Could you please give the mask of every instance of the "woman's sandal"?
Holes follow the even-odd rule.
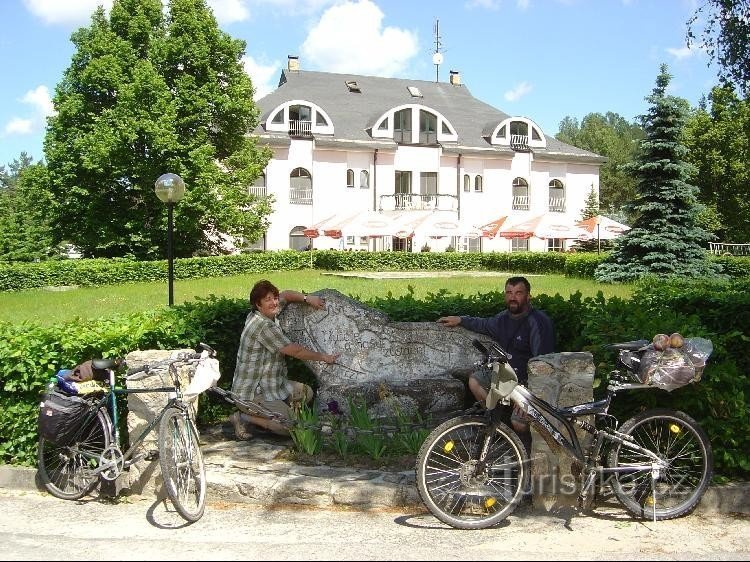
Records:
[[[234,428],[235,434],[237,440],[247,440],[252,439],[253,435],[246,427],[240,412],[236,411],[229,418]]]

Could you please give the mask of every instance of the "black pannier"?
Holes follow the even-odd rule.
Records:
[[[68,445],[74,442],[81,428],[83,420],[91,413],[95,412],[96,406],[89,401],[80,397],[67,395],[56,389],[51,389],[43,395],[40,405],[38,424],[40,436],[46,440],[60,446]]]

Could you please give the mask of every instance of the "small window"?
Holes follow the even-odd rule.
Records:
[[[271,122],[274,124],[283,124],[284,122],[284,111],[285,110],[281,109],[273,117]]]
[[[441,128],[442,134],[447,135],[451,135],[452,133],[446,122],[443,121],[442,124]]]
[[[564,239],[558,238],[551,238],[547,240],[547,250],[550,252],[565,252],[565,244]]]
[[[532,127],[532,139],[541,141],[542,140],[539,132],[536,128]]]
[[[348,188],[353,188],[354,186],[354,171],[351,169],[347,169],[346,174],[346,183]]]
[[[481,175],[477,175],[475,178],[474,187],[474,191],[477,192],[482,192],[483,190],[483,180]]]
[[[346,244],[350,246],[355,244],[355,237],[353,236],[347,236],[346,239]]]
[[[529,243],[528,239],[524,238],[513,238],[511,241],[511,252],[521,252],[529,250]]]
[[[359,241],[360,245],[367,245],[369,241],[369,238],[366,236],[360,236]]]
[[[471,183],[470,176],[466,173],[463,177],[463,188],[464,192],[469,192],[471,187]]]
[[[321,112],[317,111],[316,112],[316,125],[319,126],[328,126],[329,124],[325,117]]]
[[[412,86],[407,86],[407,88],[409,92],[412,97],[423,97],[422,93],[421,92],[418,87]]]
[[[366,170],[362,170],[360,173],[360,188],[363,189],[368,189],[369,187],[369,172]]]
[[[505,138],[506,136],[506,130],[507,126],[505,125],[503,125],[498,132],[496,136],[498,137],[496,138]]]
[[[378,127],[378,130],[387,130],[389,125],[389,121],[387,118],[382,120]]]
[[[346,85],[350,92],[357,93],[361,93],[361,90],[356,81],[346,81]]]

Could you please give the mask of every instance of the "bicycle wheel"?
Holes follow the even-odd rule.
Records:
[[[205,468],[197,433],[192,420],[186,411],[172,407],[162,417],[159,428],[159,459],[166,490],[174,506],[183,518],[191,522],[199,520],[204,513],[206,494],[206,483]]]
[[[419,495],[430,512],[442,522],[459,529],[480,529],[493,526],[511,514],[520,501],[529,480],[527,456],[523,445],[515,433],[504,424],[489,425],[484,417],[461,416],[447,421],[435,428],[426,439],[418,453],[416,469],[416,479]],[[481,459],[482,450],[486,455]]]
[[[682,412],[665,409],[656,409],[641,413],[625,422],[619,431],[631,437],[636,444],[656,454],[661,461],[655,468],[649,455],[634,450],[625,443],[615,445],[609,455],[609,466],[620,469],[632,467],[632,471],[616,472],[611,483],[614,493],[627,510],[638,517],[660,520],[672,519],[689,513],[698,505],[710,482],[713,470],[713,462],[711,445],[703,429],[691,418]]]
[[[92,490],[99,481],[98,474],[94,471],[98,467],[100,455],[109,446],[112,433],[112,425],[108,413],[102,407],[86,419],[81,425],[73,442],[68,445],[61,446],[40,437],[38,449],[38,468],[41,481],[48,492],[57,498],[71,500],[80,499]]]

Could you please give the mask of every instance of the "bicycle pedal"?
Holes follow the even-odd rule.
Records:
[[[159,459],[159,451],[157,450],[151,450],[146,453],[144,457],[144,460],[149,461],[154,461]]]

